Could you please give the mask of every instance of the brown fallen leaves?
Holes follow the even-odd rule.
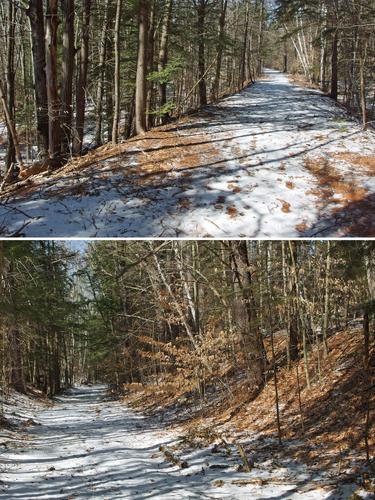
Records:
[[[48,164],[41,162],[30,167],[23,172],[19,182],[9,185],[4,190],[5,195],[14,194],[27,196],[40,188],[40,186],[53,184],[57,181],[66,178],[71,173],[85,174],[87,169],[94,166],[99,176],[99,171],[105,167],[112,172],[122,172],[124,176],[138,176],[137,182],[143,185],[153,183],[156,176],[164,176],[170,172],[177,171],[187,177],[191,176],[193,170],[199,167],[215,167],[216,162],[223,160],[220,150],[220,143],[231,138],[231,133],[216,134],[214,138],[199,127],[200,113],[192,117],[182,118],[179,122],[156,128],[139,137],[134,137],[120,144],[114,144],[110,143],[91,151],[83,157],[74,158],[62,167],[55,170],[47,175]],[[187,123],[189,127],[189,134],[181,134],[178,127],[182,128]],[[205,116],[204,120],[209,121],[209,117]]]
[[[354,177],[345,175],[338,169],[333,160],[326,158],[313,158],[305,157],[304,162],[305,168],[316,177],[317,187],[306,192],[318,197],[321,210],[330,207],[333,219],[339,220],[339,224],[346,234],[361,237],[370,237],[375,235],[375,223],[373,214],[375,210],[375,200],[374,195],[370,194],[368,190],[357,182]],[[362,155],[354,155],[350,153],[333,154],[333,158],[347,159],[350,158],[352,162],[357,161],[361,168],[372,169],[373,159]]]
[[[356,153],[344,152],[336,153],[332,154],[332,157],[337,160],[341,160],[346,162],[353,166],[354,166],[360,169],[365,173],[370,176],[375,176],[375,157],[373,156],[364,155]]]
[[[282,206],[281,208],[282,212],[286,213],[290,213],[291,211],[291,204],[281,199],[277,199],[281,202]]]
[[[235,207],[231,206],[229,207],[227,207],[227,214],[228,214],[230,218],[236,218],[238,215],[238,211]]]
[[[275,447],[277,452],[321,468],[327,466],[337,469],[339,463],[342,470],[364,457],[363,427],[365,404],[363,396],[362,343],[361,331],[355,328],[347,328],[328,338],[328,353],[322,362],[322,346],[312,349],[309,356],[311,387],[307,387],[304,375],[303,360],[296,361],[290,369],[284,364],[287,335],[286,331],[277,332],[274,339],[275,356],[278,361],[278,385],[281,410],[282,438],[293,444],[282,449]],[[262,449],[268,437],[274,438],[277,432],[274,408],[274,385],[270,381],[255,399],[251,399],[247,378],[231,377],[244,369],[245,361],[238,359],[235,369],[228,368],[226,376],[231,388],[231,397],[224,391],[222,395],[217,391],[207,398],[204,405],[193,406],[196,401],[190,392],[184,398],[185,388],[176,385],[175,379],[169,381],[172,386],[169,391],[162,381],[155,392],[153,386],[134,386],[127,396],[128,401],[144,409],[169,407],[173,404],[181,407],[180,423],[185,436],[202,436],[203,444],[207,445],[223,433],[230,436],[255,434],[259,436],[259,445]],[[301,390],[302,418],[300,413],[296,374],[297,363],[299,370],[299,379]],[[265,346],[267,355],[271,356],[270,340],[266,339]],[[372,347],[370,355],[371,363],[375,360],[375,352]],[[369,436],[371,446],[375,445],[375,434]],[[323,363],[319,376],[318,362]],[[304,436],[301,427],[301,417],[304,425]],[[272,442],[267,449],[272,454]]]
[[[295,227],[298,232],[303,233],[307,231],[309,227],[306,223],[301,223],[295,226]]]

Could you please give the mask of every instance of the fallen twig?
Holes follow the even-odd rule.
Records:
[[[164,446],[160,446],[159,450],[163,453],[166,459],[170,462],[178,466],[183,469],[189,467],[188,463],[184,460],[182,460],[177,457],[169,450]]]

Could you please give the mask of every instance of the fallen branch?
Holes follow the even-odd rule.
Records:
[[[43,173],[51,173],[60,168],[67,162],[61,157],[58,158],[46,158],[40,161],[35,162],[29,167],[21,171],[19,175],[20,179],[25,180],[34,175],[37,175]]]
[[[168,461],[174,464],[183,469],[189,467],[188,463],[184,460],[182,460],[177,457],[169,450],[164,446],[160,446],[159,450],[162,452],[167,460]]]
[[[3,111],[6,123],[11,136],[12,137],[15,155],[19,165],[21,172],[24,168],[22,156],[20,151],[20,147],[18,137],[15,126],[14,119],[11,114],[6,97],[6,95],[2,78],[0,78],[0,99],[2,103]]]
[[[31,224],[32,221],[26,221],[17,231],[7,236],[13,238],[17,238],[21,236],[23,236],[22,232],[27,226]]]
[[[251,471],[253,467],[252,463],[249,460],[246,453],[244,448],[243,447],[240,443],[234,443],[238,451],[240,456],[243,463],[242,467],[241,465],[241,470],[245,472],[251,472]]]

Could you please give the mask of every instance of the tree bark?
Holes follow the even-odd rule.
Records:
[[[48,106],[49,128],[49,155],[51,159],[57,159],[60,155],[60,115],[59,117],[60,106],[57,85],[57,42],[58,20],[58,7],[57,0],[49,0],[47,8],[46,19],[46,70],[47,86]]]
[[[207,105],[207,94],[205,76],[206,71],[205,56],[205,29],[206,7],[206,0],[198,0],[198,3],[196,4],[197,18],[198,49],[198,67],[199,89],[199,101],[201,107]]]
[[[367,117],[366,91],[366,73],[367,51],[367,41],[363,49],[363,53],[360,59],[360,66],[359,70],[360,74],[360,97],[362,116],[363,129],[365,130],[368,128]]]
[[[220,86],[221,71],[224,45],[225,25],[227,8],[228,0],[221,0],[221,10],[219,22],[219,33],[217,49],[217,58],[215,76],[214,82],[212,87],[211,96],[212,101],[217,100],[219,92]]]
[[[118,143],[119,126],[120,114],[120,98],[121,100],[120,91],[120,29],[120,25],[122,10],[122,0],[117,0],[116,15],[114,35],[114,46],[115,64],[114,87],[114,108],[113,119],[112,136],[112,140],[114,143]]]
[[[7,128],[11,137],[15,152],[15,158],[17,159],[20,169],[20,170],[24,170],[24,166],[20,150],[19,143],[14,121],[9,110],[4,90],[4,86],[3,82],[0,77],[0,100],[2,104],[4,114],[6,123],[7,124]]]
[[[107,49],[107,34],[109,26],[109,0],[105,0],[104,8],[104,13],[103,26],[101,34],[100,48],[99,57],[99,75],[97,91],[96,101],[96,119],[95,138],[95,142],[96,146],[100,146],[102,143],[102,117],[103,105],[104,83],[105,66]]]
[[[62,138],[61,151],[64,156],[69,156],[71,143],[72,131],[72,100],[74,65],[75,58],[74,35],[74,18],[75,14],[74,7],[74,0],[61,0],[61,8],[64,19],[64,23],[62,39],[63,44],[62,51],[61,99],[61,128]]]
[[[166,68],[168,60],[168,45],[169,29],[173,4],[173,0],[166,0],[164,7],[164,11],[160,39],[160,45],[158,59],[158,69],[159,73],[162,72]],[[160,108],[166,107],[167,99],[167,83],[162,81],[159,85],[159,92]],[[161,118],[163,124],[169,122],[169,113],[164,113]]]
[[[155,10],[156,8],[155,4],[155,0],[149,2],[149,13],[147,43],[147,61],[146,66],[148,72],[152,72],[156,69],[154,66],[155,40],[156,34],[155,22],[156,14]],[[146,130],[152,128],[154,121],[154,117],[152,113],[154,93],[154,82],[152,81],[147,82],[146,95]]]
[[[323,336],[324,351],[325,357],[328,353],[328,345],[327,341],[328,331],[329,313],[330,295],[330,268],[331,264],[330,247],[330,242],[328,239],[327,246],[326,268],[325,275],[325,286],[324,307],[323,326],[322,330]]]
[[[264,0],[260,0],[260,18],[259,23],[258,46],[258,53],[257,70],[257,74],[260,75],[262,74],[263,66],[263,54],[262,54],[264,35],[265,13],[265,4]]]
[[[296,304],[297,298],[296,279],[294,278],[296,271],[295,266],[298,260],[298,251],[297,242],[291,240],[290,245],[290,269],[291,269],[289,278],[290,282],[289,287],[290,297],[292,301],[291,308],[290,320],[289,325],[289,343],[288,347],[289,353],[289,357],[290,361],[294,361],[298,359],[298,345],[299,341],[298,334],[298,323],[297,302]]]
[[[249,4],[247,1],[245,9],[245,26],[243,39],[242,46],[241,64],[240,75],[240,83],[239,87],[242,88],[246,79],[246,61],[247,43],[248,39],[249,19]]]
[[[332,99],[337,100],[338,98],[338,34],[337,29],[333,36],[332,47],[331,70],[331,91],[330,95]]]
[[[246,241],[230,242],[233,252],[232,257],[234,264],[235,275],[241,291],[243,302],[247,317],[248,330],[245,334],[245,343],[246,355],[249,361],[248,366],[251,371],[249,374],[252,384],[252,391],[255,396],[265,384],[265,373],[267,361],[266,354],[261,333],[256,318],[256,310],[254,297],[252,289],[252,277],[250,267],[250,263]]]
[[[16,153],[11,124],[15,125],[15,25],[16,21],[15,16],[15,6],[13,2],[9,0],[8,11],[8,20],[7,43],[8,47],[7,56],[6,81],[6,89],[2,88],[3,92],[6,90],[7,108],[8,107],[9,120],[7,120],[7,126],[8,146],[5,160],[6,170],[7,170],[15,163],[16,157]]]
[[[39,0],[30,0],[27,12],[30,20],[32,45],[35,93],[38,143],[41,156],[47,156],[49,147],[49,134],[48,111],[47,85],[46,80],[46,56],[45,37],[44,20],[43,3]]]
[[[141,134],[146,132],[146,103],[147,87],[146,83],[147,63],[147,52],[148,30],[148,0],[139,0],[139,30],[138,41],[139,39],[138,52],[136,83],[135,112],[135,130],[136,134]]]
[[[83,0],[82,34],[80,57],[80,65],[78,82],[76,92],[76,127],[73,143],[73,153],[76,155],[80,155],[82,151],[84,132],[86,101],[87,74],[88,68],[89,42],[90,16],[91,16],[91,0]]]
[[[9,352],[10,362],[10,383],[13,388],[17,391],[23,393],[26,391],[25,384],[23,366],[22,360],[21,339],[21,332],[17,326],[12,326],[9,328],[8,337]]]

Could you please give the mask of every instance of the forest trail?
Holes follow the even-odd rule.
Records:
[[[29,426],[26,435],[0,455],[0,462],[2,470],[0,485],[0,499],[56,499],[67,500],[91,498],[100,499],[132,498],[137,499],[167,499],[194,498],[199,499],[222,498],[235,499],[264,498],[316,500],[326,498],[331,500],[342,498],[343,490],[336,494],[319,486],[320,477],[308,472],[307,468],[290,460],[283,467],[268,455],[263,463],[255,466],[251,473],[238,473],[233,463],[234,459],[211,453],[211,448],[194,450],[182,457],[188,461],[188,468],[182,469],[165,461],[159,446],[174,446],[178,436],[166,430],[156,418],[145,417],[129,409],[120,401],[107,400],[105,386],[92,386],[69,390],[65,395],[56,398],[53,407],[35,410],[32,417],[36,425]],[[241,485],[232,482],[246,482]],[[27,411],[23,404],[22,412]]]
[[[239,237],[262,237],[285,238],[320,236],[374,236],[375,182],[375,136],[373,131],[366,131],[333,101],[318,91],[304,88],[290,82],[287,76],[277,71],[267,70],[263,79],[242,91],[177,122],[151,131],[117,146],[107,145],[79,160],[75,160],[51,176],[40,175],[21,183],[17,189],[10,188],[0,198],[0,234],[8,236],[49,237],[206,237],[222,238]]]
[[[158,484],[163,478],[163,471],[155,460],[151,460],[151,455],[157,451],[159,445],[166,442],[166,435],[151,429],[145,430],[142,417],[128,411],[125,406],[117,402],[107,403],[105,386],[93,386],[70,390],[64,395],[56,398],[54,406],[47,410],[38,411],[34,418],[39,425],[31,428],[25,441],[14,450],[10,451],[1,457],[7,471],[2,476],[5,486],[5,492],[0,491],[0,499],[19,498],[17,499],[49,498],[68,499],[79,498],[122,498],[125,487],[129,498],[136,498],[141,492],[149,489],[152,483]]]

